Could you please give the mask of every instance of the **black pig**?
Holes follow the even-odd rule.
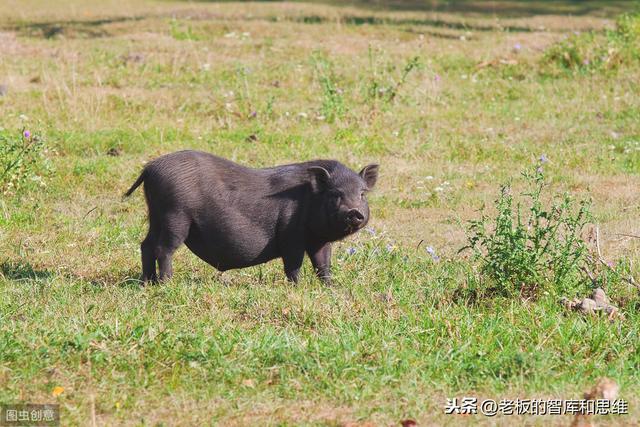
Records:
[[[261,169],[252,169],[204,152],[192,151],[181,151],[162,156],[148,163],[139,177],[125,195],[129,196],[143,181],[149,216],[149,231],[141,245],[143,281],[157,281],[156,260],[159,267],[159,280],[172,277],[172,255],[183,242],[197,256],[221,271],[257,265],[279,257],[283,259],[285,274],[290,281],[297,282],[305,251],[310,258],[317,275],[323,282],[330,283],[331,242],[339,240],[363,228],[369,220],[369,209],[365,194],[374,187],[378,174],[378,165],[372,164],[365,167],[358,174],[335,160],[319,160]]]

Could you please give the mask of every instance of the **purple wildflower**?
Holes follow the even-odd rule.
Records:
[[[375,236],[376,234],[376,230],[371,227],[366,227],[364,230],[372,236]]]
[[[436,253],[434,248],[430,246],[429,246],[425,248],[426,252],[430,255],[435,262],[439,261],[440,259],[440,258]]]
[[[523,48],[522,47],[520,43],[516,43],[514,46],[514,50],[519,51]]]
[[[542,163],[543,164],[548,162],[548,158],[547,157],[545,154],[542,154],[539,159],[540,163]]]
[[[25,139],[30,139],[31,137],[31,132],[28,130],[24,130],[23,135]]]
[[[357,251],[355,247],[351,247],[347,249],[348,256],[349,255],[354,255]]]
[[[394,246],[390,244],[387,244],[386,247],[387,252],[392,252],[394,248]]]
[[[435,82],[440,82],[441,80],[441,76],[439,74],[435,74],[434,79]]]

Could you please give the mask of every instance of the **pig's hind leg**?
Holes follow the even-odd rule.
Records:
[[[157,232],[150,227],[149,231],[141,246],[142,270],[143,270],[142,277],[142,282],[157,282],[155,249],[157,238]]]
[[[165,217],[155,247],[155,255],[158,261],[159,271],[159,280],[166,280],[171,278],[173,274],[172,261],[172,257],[174,253],[178,248],[184,242],[188,235],[190,224],[190,219],[185,215],[176,214],[178,215],[169,215]]]

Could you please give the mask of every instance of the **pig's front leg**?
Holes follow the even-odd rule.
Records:
[[[300,249],[301,250],[290,250],[285,253],[282,258],[283,260],[285,273],[287,277],[287,279],[297,284],[300,270],[301,269],[304,257],[304,250]]]
[[[325,285],[331,285],[331,243],[321,244],[313,245],[307,249],[307,251],[317,276]]]

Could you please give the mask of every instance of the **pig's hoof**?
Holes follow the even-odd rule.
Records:
[[[145,287],[149,285],[155,285],[158,283],[158,279],[156,278],[144,278],[144,277],[140,279],[141,283],[141,287]]]
[[[320,280],[323,285],[327,287],[333,287],[334,283],[333,282],[330,278],[321,278]]]

